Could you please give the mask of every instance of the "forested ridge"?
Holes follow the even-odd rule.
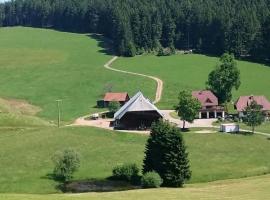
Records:
[[[27,26],[53,28],[60,30],[78,32],[90,32],[103,34],[113,41],[116,52],[121,55],[132,56],[146,52],[160,52],[160,50],[165,48],[173,52],[177,49],[193,49],[202,53],[219,55],[226,51],[233,53],[238,57],[245,56],[249,56],[257,59],[266,60],[270,59],[270,0],[13,0],[13,1],[0,4],[0,26],[15,26],[20,25]]]

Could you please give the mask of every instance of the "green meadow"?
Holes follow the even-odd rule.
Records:
[[[131,58],[121,58],[114,63],[113,67],[129,71],[142,73],[159,77],[164,81],[164,93],[161,101],[159,104],[160,107],[166,109],[172,109],[174,104],[176,104],[179,91],[184,89],[193,90],[200,90],[206,88],[206,82],[209,74],[219,62],[218,58],[194,54],[192,55],[177,55],[165,57],[160,57],[149,55],[139,56]],[[236,100],[241,95],[264,95],[270,99],[270,78],[270,67],[250,62],[238,61],[237,63],[241,73],[241,86],[238,91],[233,91],[233,99]]]
[[[102,66],[113,57],[106,50],[106,39],[98,35],[77,34],[41,29],[17,27],[13,28],[0,28],[0,172],[0,199],[14,200],[21,199],[50,199],[55,200],[78,199],[152,199],[157,196],[163,199],[225,199],[264,199],[265,195],[269,195],[270,179],[269,175],[244,179],[222,181],[226,179],[233,179],[266,174],[270,173],[270,152],[269,140],[265,137],[258,135],[251,136],[219,134],[221,133],[203,134],[195,133],[195,129],[188,133],[183,133],[189,155],[192,173],[192,177],[184,189],[168,189],[142,190],[108,193],[98,193],[74,195],[55,194],[60,192],[57,188],[58,183],[50,178],[53,168],[51,157],[56,151],[68,148],[73,148],[80,153],[81,161],[81,167],[74,175],[74,180],[103,179],[111,175],[112,168],[116,165],[124,163],[134,162],[141,166],[143,160],[145,144],[148,136],[129,133],[122,133],[95,128],[79,127],[70,127],[56,128],[57,110],[56,99],[62,99],[62,118],[66,124],[80,116],[99,111],[95,106],[96,100],[100,99],[106,90],[111,87],[113,91],[127,91],[132,95],[140,89],[147,97],[154,98],[156,84],[152,81],[146,78],[109,71]],[[117,68],[157,76],[164,81],[164,93],[161,101],[158,106],[162,108],[172,108],[176,102],[178,93],[181,89],[203,89],[208,74],[218,62],[217,58],[200,55],[176,55],[171,57],[140,56],[133,58],[120,58],[112,65]],[[263,65],[239,61],[238,65],[241,71],[242,86],[238,91],[234,91],[234,100],[240,95],[258,94],[265,95],[270,98],[269,86],[270,68]],[[269,132],[269,124],[265,124],[259,130]],[[247,191],[254,191],[253,195],[246,195]],[[217,180],[221,181],[212,183],[205,183]]]
[[[270,175],[255,177],[243,179],[235,180],[220,181],[212,183],[202,184],[196,184],[188,185],[184,188],[178,189],[169,188],[155,189],[150,189],[129,191],[119,192],[97,193],[75,194],[58,194],[46,195],[4,194],[0,194],[0,199],[11,200],[79,200],[127,200],[125,199],[136,200],[138,199],[143,200],[157,200],[157,196],[160,199],[177,200],[200,200],[198,199],[217,200],[231,199],[236,200],[264,200],[269,198]]]
[[[41,117],[51,120],[57,120],[57,112],[56,99],[62,99],[62,119],[66,121],[70,121],[87,114],[98,111],[95,107],[97,100],[103,97],[104,92],[110,88],[114,91],[127,91],[132,95],[141,89],[150,99],[154,97],[153,87],[155,87],[155,83],[143,77],[136,77],[129,75],[119,75],[118,73],[107,70],[102,66],[113,56],[108,55],[104,48],[104,38],[96,35],[78,34],[68,33],[51,30],[16,27],[14,28],[0,28],[0,97],[4,98],[23,99],[34,105],[39,106],[42,110],[37,114]]]
[[[0,193],[41,193],[43,194],[60,192],[56,189],[57,183],[53,180],[49,178],[53,168],[51,157],[56,151],[68,148],[73,148],[79,152],[81,156],[81,166],[78,172],[74,175],[74,180],[94,179],[103,179],[111,175],[111,171],[113,166],[124,163],[134,162],[141,166],[144,155],[144,149],[147,136],[143,135],[114,132],[95,128],[74,128],[70,127],[64,128],[46,127],[42,128],[38,127],[30,128],[0,128],[0,144],[1,148],[0,155],[1,159],[0,166],[1,173],[0,180]],[[188,183],[197,183],[259,175],[265,174],[270,172],[270,159],[264,159],[270,156],[270,149],[269,142],[265,137],[256,135],[252,136],[219,134],[202,134],[190,132],[184,135],[190,158],[192,174],[192,178]]]

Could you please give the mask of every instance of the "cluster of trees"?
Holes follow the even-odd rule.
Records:
[[[173,53],[175,49],[195,49],[200,52],[212,54],[221,54],[227,51],[232,53],[236,56],[251,56],[262,59],[269,59],[270,55],[270,0],[206,0],[202,1],[196,0],[79,0],[13,0],[0,5],[0,26],[12,26],[19,25],[39,27],[49,27],[66,31],[85,32],[94,32],[103,34],[113,41],[116,52],[121,55],[130,56],[152,51],[159,52],[164,48],[172,50]]]

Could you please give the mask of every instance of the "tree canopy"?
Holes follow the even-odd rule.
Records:
[[[148,140],[146,145],[145,156],[143,164],[143,174],[154,171],[158,173],[163,180],[163,186],[170,187],[182,187],[185,181],[191,179],[191,173],[189,164],[188,155],[184,141],[179,129],[177,127],[173,126],[167,122],[160,121],[153,123],[150,136]]]
[[[158,52],[160,48],[179,49],[194,49],[203,53],[220,55],[227,51],[239,56],[250,56],[254,58],[264,59],[270,59],[269,47],[270,23],[270,4],[269,0],[225,0],[206,0],[202,1],[196,0],[13,0],[0,5],[0,26],[14,26],[18,25],[51,28],[67,31],[84,32],[92,32],[104,34],[113,41],[115,52],[121,55],[131,56],[145,52],[154,51]]]
[[[197,99],[193,98],[191,92],[187,91],[181,91],[178,98],[179,100],[178,104],[175,107],[175,109],[177,113],[181,120],[183,120],[183,129],[185,129],[185,123],[186,121],[192,123],[196,117],[198,113],[200,108],[201,108],[201,104]]]
[[[262,111],[262,106],[257,104],[257,102],[256,101],[252,101],[246,108],[244,111],[245,115],[244,119],[244,123],[252,128],[252,131],[253,135],[255,131],[255,127],[261,125],[265,119],[265,118]]]
[[[232,91],[234,87],[237,90],[240,86],[241,82],[240,81],[240,71],[237,67],[237,64],[235,60],[234,61],[234,56],[227,53],[226,53],[221,56],[220,60],[221,64],[217,66],[215,70],[214,70],[210,73],[208,78],[207,85],[217,96],[220,102],[220,103],[224,103],[229,102],[232,98]]]

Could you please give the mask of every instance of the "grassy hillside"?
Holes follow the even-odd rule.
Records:
[[[1,148],[0,155],[1,158],[0,167],[1,174],[0,179],[0,192],[5,193],[53,193],[58,191],[55,189],[56,183],[48,177],[52,170],[51,157],[55,151],[70,147],[75,148],[81,155],[81,168],[75,175],[76,180],[92,178],[99,178],[103,179],[111,174],[112,167],[118,164],[126,162],[135,162],[140,166],[144,156],[144,147],[147,137],[143,135],[129,134],[113,132],[92,128],[63,128],[59,129],[52,127],[47,128],[21,129],[16,128],[10,129],[0,129],[0,144]],[[218,134],[202,134],[188,133],[184,135],[190,156],[191,166],[193,175],[190,183],[203,182],[232,178],[236,178],[262,174],[270,172],[270,163],[269,159],[264,159],[270,156],[270,151],[269,142],[265,137],[257,136],[228,135]]]
[[[69,194],[61,195],[63,194],[49,195],[32,195],[0,194],[0,199],[11,200],[76,200],[121,200],[138,200],[136,199],[145,200],[154,200],[158,199],[179,200],[201,200],[205,199],[210,200],[222,200],[226,199],[241,200],[262,200],[269,199],[270,194],[269,190],[270,184],[270,175],[266,176],[254,177],[252,178],[235,180],[221,181],[212,183],[188,185],[187,187],[180,189],[170,189],[164,188],[160,189],[138,190],[122,192],[97,193],[75,194]]]
[[[137,77],[115,73],[104,69],[103,65],[111,58],[102,47],[105,44],[103,38],[99,36],[59,32],[51,30],[17,27],[13,28],[0,28],[0,98],[10,98],[27,100],[31,104],[38,106],[43,110],[37,115],[52,120],[57,119],[57,114],[56,99],[63,99],[62,108],[64,120],[72,120],[78,117],[95,111],[96,100],[100,99],[104,91],[105,86],[109,84],[113,86],[113,91],[127,91],[133,95],[136,91],[141,90],[150,98],[154,98],[154,91],[155,83],[145,78]],[[143,86],[148,85],[148,87]]]
[[[211,70],[218,64],[218,58],[199,55],[176,55],[167,57],[145,56],[139,56],[131,58],[121,58],[114,63],[114,67],[134,72],[138,72],[157,76],[163,80],[165,89],[163,97],[160,106],[163,108],[172,108],[172,106],[176,104],[177,98],[179,91],[184,89],[195,90],[205,89],[205,83]],[[238,91],[234,91],[233,96],[235,101],[240,95],[266,95],[270,100],[270,83],[269,79],[270,75],[270,67],[254,63],[239,61],[238,66],[241,71],[241,79],[242,85]]]
[[[41,111],[42,110],[38,107],[32,105],[27,102],[22,100],[8,99],[4,99],[0,98],[0,127],[37,127],[53,125],[47,121],[40,118],[35,115]]]

